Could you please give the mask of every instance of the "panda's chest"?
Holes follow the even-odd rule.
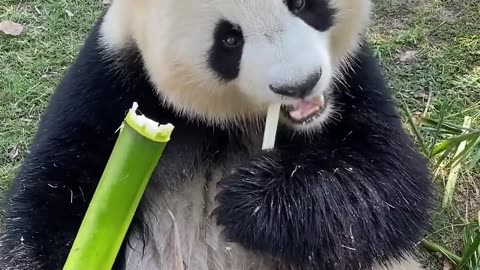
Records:
[[[174,188],[165,189],[159,185],[150,185],[146,194],[144,220],[147,229],[141,240],[139,234],[130,235],[130,242],[127,246],[127,269],[164,270],[266,270],[273,269],[267,259],[255,255],[233,243],[225,242],[221,234],[222,228],[217,226],[215,219],[210,216],[215,207],[215,198],[217,191],[216,184],[227,173],[246,158],[247,153],[231,152],[222,161],[213,165],[209,174],[204,174],[205,168],[199,168],[195,173],[189,174],[187,180],[181,179],[183,184]]]

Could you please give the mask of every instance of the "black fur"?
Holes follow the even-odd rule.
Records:
[[[400,257],[404,251],[411,251],[428,225],[427,210],[431,187],[425,160],[417,153],[408,136],[404,133],[390,94],[386,89],[376,62],[368,48],[364,46],[347,82],[350,88],[339,87],[335,91],[335,99],[341,110],[338,120],[327,125],[323,132],[307,139],[302,136],[291,137],[289,132],[280,129],[277,149],[253,157],[220,183],[221,191],[218,195],[219,206],[215,212],[218,222],[225,226],[226,237],[251,249],[277,259],[282,265],[308,269],[315,266],[341,270],[366,268],[376,260],[381,262]],[[225,148],[239,137],[237,131],[227,132],[177,116],[170,108],[162,107],[144,73],[142,61],[135,49],[126,50],[120,55],[107,58],[97,42],[98,23],[75,61],[54,94],[42,119],[28,155],[11,188],[6,203],[6,215],[0,249],[0,269],[11,270],[61,269],[117,136],[115,132],[134,101],[138,101],[142,112],[161,123],[170,122],[176,126],[159,166],[166,175],[162,177],[165,187],[177,184],[179,177],[199,168],[205,168],[206,173],[218,162],[216,154],[226,154]],[[115,269],[123,269],[123,250],[122,249]],[[136,219],[134,224],[141,224],[142,220]]]

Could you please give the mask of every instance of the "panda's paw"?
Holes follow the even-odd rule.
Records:
[[[243,165],[232,174],[221,180],[218,184],[219,191],[216,197],[218,205],[213,214],[219,225],[223,227],[224,237],[229,241],[238,243],[249,249],[273,254],[281,250],[279,247],[285,246],[287,239],[284,234],[289,224],[285,224],[286,208],[294,205],[285,205],[286,201],[293,199],[289,185],[277,153],[270,152]],[[294,209],[289,209],[290,213],[296,212]]]

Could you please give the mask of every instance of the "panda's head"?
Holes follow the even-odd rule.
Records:
[[[102,39],[110,49],[120,49],[133,40],[141,52],[149,77],[164,100],[179,112],[216,124],[229,124],[264,116],[269,104],[282,103],[283,121],[300,130],[314,128],[326,121],[333,112],[334,102],[330,97],[333,81],[358,45],[369,18],[370,0],[114,0],[102,25]]]

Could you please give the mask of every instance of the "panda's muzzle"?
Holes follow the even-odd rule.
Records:
[[[276,86],[272,84],[269,85],[270,89],[275,93],[286,97],[295,98],[304,98],[311,94],[313,90],[317,84],[320,79],[322,73],[319,71],[309,76],[307,79],[300,83],[293,85],[282,85]]]

